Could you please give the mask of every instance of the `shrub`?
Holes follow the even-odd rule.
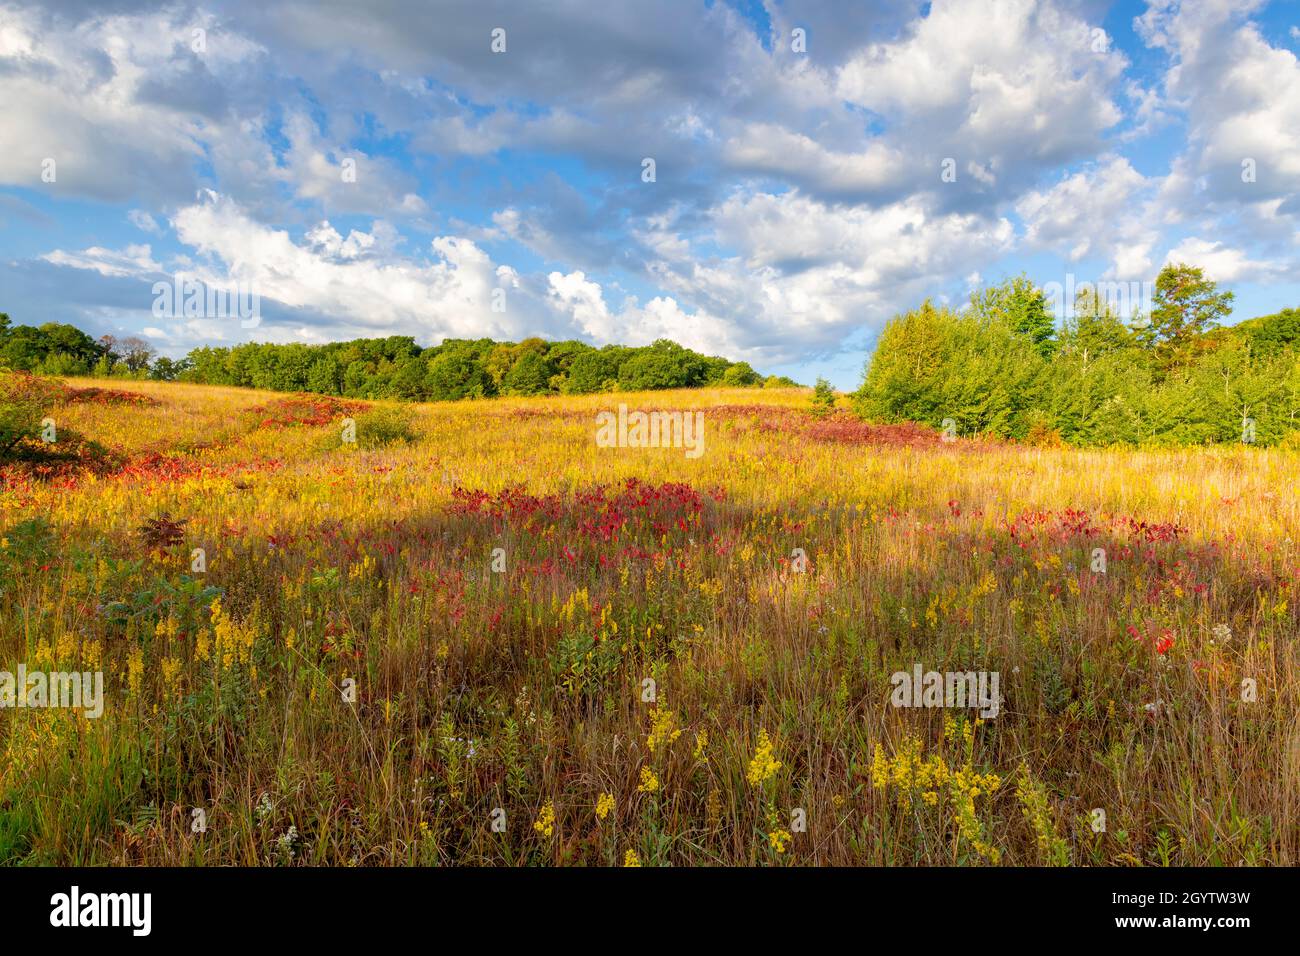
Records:
[[[818,417],[823,417],[831,412],[835,404],[836,398],[835,391],[828,381],[818,377],[811,400],[813,414]]]
[[[57,383],[45,381],[27,373],[2,371],[0,375],[0,460],[7,460],[14,456],[23,440],[36,440],[46,411],[58,400],[60,387]]]
[[[414,416],[408,408],[387,406],[378,407],[359,416],[355,420],[357,446],[361,448],[376,448],[398,443],[407,443],[415,441],[418,435],[414,427]]]
[[[723,386],[732,387],[751,387],[761,384],[762,379],[747,362],[740,362],[728,366],[722,374],[720,382]]]

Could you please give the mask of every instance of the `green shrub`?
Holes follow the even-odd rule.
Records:
[[[830,383],[826,379],[818,377],[811,400],[813,414],[818,417],[823,417],[833,410],[836,400],[836,394]]]
[[[414,417],[410,409],[399,407],[381,406],[355,417],[356,445],[366,449],[382,447],[399,443],[411,443],[419,437],[414,427]]]
[[[15,455],[24,440],[35,441],[39,435],[42,420],[50,408],[58,399],[60,387],[57,383],[44,380],[23,372],[0,371],[0,460],[9,460]]]

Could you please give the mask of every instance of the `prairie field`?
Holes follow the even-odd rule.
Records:
[[[871,426],[841,411],[814,417],[807,389],[716,389],[401,405],[185,384],[82,380],[50,417],[82,450],[52,463],[19,462],[0,469],[0,671],[103,672],[103,714],[58,707],[0,709],[0,863],[116,865],[1292,865],[1300,862],[1300,674],[1296,661],[1300,452],[1252,447],[1108,451],[944,438],[919,426]],[[703,450],[598,446],[595,421],[616,407],[703,412]],[[997,673],[1000,704],[989,717],[974,707],[897,706],[891,674],[921,671]]]

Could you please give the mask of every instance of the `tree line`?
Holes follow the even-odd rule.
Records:
[[[1300,429],[1300,310],[1290,309],[1225,327],[1234,294],[1219,290],[1200,268],[1172,263],[1159,272],[1149,312],[1123,320],[1096,287],[1083,285],[1063,322],[1056,323],[1045,292],[1023,276],[972,293],[968,306],[959,310],[927,302],[894,318],[882,332],[852,403],[861,416],[875,420],[923,422],[958,433],[1081,445],[1184,445],[1242,441],[1274,445]]]
[[[642,348],[611,345],[599,348],[574,340],[551,342],[535,337],[515,343],[481,339],[451,339],[430,347],[420,347],[411,336],[393,336],[319,345],[247,343],[231,347],[199,347],[178,361],[160,355],[141,337],[95,339],[70,324],[12,325],[9,316],[0,312],[0,366],[44,375],[146,378],[364,398],[424,401],[455,400],[511,395],[575,394],[709,386],[784,387],[798,384],[786,376],[761,376],[747,363],[704,355],[664,338]]]

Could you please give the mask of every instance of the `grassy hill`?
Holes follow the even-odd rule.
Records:
[[[1294,864],[1300,857],[1294,754],[1299,511],[1293,491],[1300,455],[1275,449],[1088,451],[955,439],[910,425],[872,426],[840,412],[812,417],[806,389],[703,389],[405,405],[177,383],[74,380],[52,409],[56,442],[0,469],[0,670],[103,672],[103,716],[67,709],[0,709],[0,862],[203,864],[852,863],[887,864]],[[596,422],[621,404],[633,411],[703,413],[703,449],[599,447]],[[999,674],[998,713],[894,705],[896,674],[923,671]],[[54,456],[65,435],[85,453]]]

